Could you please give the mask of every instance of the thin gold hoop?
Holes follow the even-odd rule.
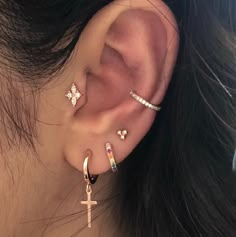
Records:
[[[92,151],[91,150],[87,150],[86,152],[86,156],[83,164],[83,171],[85,182],[88,184],[95,184],[96,180],[97,182],[98,175],[90,175],[90,174],[88,166],[89,159],[90,159],[92,155]]]
[[[91,150],[87,150],[86,153],[86,157],[84,161],[83,168],[84,177],[86,184],[86,188],[87,200],[81,201],[81,204],[87,206],[87,215],[88,227],[91,228],[92,226],[92,206],[94,206],[98,204],[97,201],[92,200],[92,196],[91,198],[92,192],[92,183],[93,185],[96,181],[98,176],[91,176],[89,172],[88,166],[88,162],[92,154]]]

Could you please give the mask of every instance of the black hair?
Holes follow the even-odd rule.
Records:
[[[121,165],[116,184],[114,186],[119,195],[115,198],[113,207],[120,236],[135,237],[198,237],[202,236],[223,237],[236,237],[236,214],[235,185],[236,181],[232,168],[232,161],[236,145],[235,121],[236,115],[235,105],[236,75],[236,2],[232,0],[165,0],[166,4],[171,8],[177,19],[180,35],[180,48],[176,66],[171,83],[162,106],[162,110],[158,114],[151,130],[135,150]],[[50,79],[52,75],[60,71],[68,60],[79,38],[81,32],[88,21],[96,12],[111,1],[105,0],[90,1],[80,0],[60,0],[40,1],[0,0],[0,44],[3,70],[10,70],[19,75],[18,79],[34,88],[39,88]],[[13,111],[18,110],[18,114],[22,113],[16,105],[8,115],[14,123],[16,130],[25,130],[24,137],[30,141],[29,133],[32,129],[32,124],[22,123],[21,117],[14,119]],[[58,47],[62,42],[68,42],[64,47]]]

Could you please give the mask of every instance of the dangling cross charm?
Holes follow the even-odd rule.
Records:
[[[87,197],[87,201],[81,201],[82,206],[83,205],[87,205],[87,209],[88,221],[88,227],[91,228],[92,214],[92,205],[97,205],[97,201],[92,201],[91,198],[92,191],[90,183],[89,185],[88,183],[86,189]]]

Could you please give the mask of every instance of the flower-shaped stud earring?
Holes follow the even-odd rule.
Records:
[[[128,135],[128,131],[126,130],[119,130],[117,133],[117,135],[119,135],[121,140],[125,140],[127,135]]]
[[[75,85],[76,84],[72,84],[71,89],[65,96],[70,100],[73,107],[75,107],[77,103],[77,102],[82,95],[77,89]]]

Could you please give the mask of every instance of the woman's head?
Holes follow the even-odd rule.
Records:
[[[0,0],[0,49],[1,95],[2,167],[9,166],[14,180],[18,184],[20,175],[27,178],[28,188],[37,182],[40,197],[46,194],[51,201],[51,195],[60,194],[62,189],[66,190],[62,197],[77,183],[76,179],[81,175],[85,149],[89,148],[94,152],[90,164],[91,173],[101,174],[109,170],[109,163],[105,155],[104,145],[107,141],[112,142],[120,170],[115,183],[111,177],[115,192],[113,209],[119,212],[117,223],[128,236],[233,236],[236,219],[234,203],[231,193],[232,160],[235,147],[235,35],[235,3],[231,1],[162,1],[158,0],[120,1],[34,1]],[[129,93],[132,89],[154,104],[162,104],[162,110],[157,114],[153,111],[142,106],[130,98]],[[71,107],[65,95],[74,82],[82,95],[75,108]],[[119,129],[125,129],[129,131],[126,141],[120,141],[116,134]],[[37,156],[44,167],[39,169],[39,161],[35,162],[31,156]],[[54,173],[59,183],[55,184],[48,173]],[[25,187],[23,182],[21,191],[27,189],[31,196],[35,191]],[[32,203],[37,203],[37,196]]]

